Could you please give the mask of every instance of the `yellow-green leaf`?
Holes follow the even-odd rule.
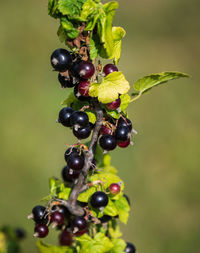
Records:
[[[119,94],[124,94],[128,92],[130,88],[128,81],[127,81],[122,73],[123,72],[113,72],[107,76],[103,79],[102,83],[98,84],[99,83],[93,83],[90,88],[89,92],[90,96],[94,97],[98,97],[98,100],[104,104],[112,102],[118,98]]]

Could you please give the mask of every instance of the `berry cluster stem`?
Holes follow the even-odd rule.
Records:
[[[77,200],[78,196],[82,190],[83,189],[85,188],[86,179],[94,157],[94,153],[96,148],[96,144],[98,140],[100,129],[102,125],[103,121],[103,111],[99,103],[100,102],[94,101],[94,109],[96,114],[96,118],[97,118],[89,147],[89,149],[86,153],[85,158],[85,163],[83,168],[77,181],[74,185],[68,202],[66,204],[68,208],[68,209],[73,215],[80,216],[84,215],[84,209],[77,205]]]

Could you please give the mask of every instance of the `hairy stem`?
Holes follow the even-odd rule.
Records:
[[[89,170],[91,166],[98,139],[100,129],[102,125],[103,115],[103,111],[99,103],[95,101],[94,104],[94,108],[96,115],[97,118],[94,130],[92,136],[88,152],[86,152],[85,159],[85,163],[83,168],[77,181],[74,185],[74,186],[70,195],[70,197],[67,203],[62,203],[66,205],[68,209],[73,215],[80,216],[84,215],[84,209],[77,205],[77,199],[79,194],[85,186],[86,181]]]

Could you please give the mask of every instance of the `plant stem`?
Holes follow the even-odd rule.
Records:
[[[99,103],[100,102],[94,101],[94,110],[96,114],[97,119],[96,121],[95,128],[94,128],[91,140],[89,147],[89,149],[86,153],[85,158],[85,162],[84,166],[76,183],[75,183],[69,198],[68,202],[63,204],[67,206],[68,210],[74,215],[79,216],[83,216],[84,214],[84,209],[77,205],[77,199],[79,194],[85,185],[85,184],[89,170],[91,166],[98,139],[100,129],[102,125],[103,115],[103,111]]]

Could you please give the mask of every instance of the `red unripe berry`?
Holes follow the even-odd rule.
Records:
[[[88,81],[81,81],[78,86],[78,91],[82,96],[87,97],[89,96],[89,88],[90,82]]]
[[[125,141],[118,141],[117,144],[119,147],[124,148],[128,147],[130,143],[130,138]]]
[[[63,230],[61,234],[59,236],[59,241],[60,245],[65,246],[71,246],[73,242],[73,240],[72,233],[66,230]]]
[[[104,66],[103,71],[105,75],[106,76],[111,73],[113,72],[117,72],[118,70],[118,68],[113,64],[108,64]]]
[[[64,222],[64,214],[58,211],[54,211],[56,212],[53,212],[51,216],[51,220],[55,226],[59,226],[63,224]]]
[[[35,237],[42,238],[46,237],[48,234],[49,230],[47,226],[42,224],[36,224],[34,231],[35,232],[34,235]]]
[[[112,131],[108,126],[102,125],[101,129],[100,130],[100,134],[102,135],[106,135],[107,134],[112,135]]]
[[[80,236],[86,233],[87,231],[87,229],[84,230],[80,231],[79,231],[75,233],[76,236]]]
[[[117,110],[115,109],[119,108],[121,101],[122,100],[118,99],[114,101],[105,105],[107,108],[107,109],[112,110]]]
[[[114,183],[109,186],[109,190],[111,194],[115,195],[119,193],[121,189],[120,185],[116,183]]]

